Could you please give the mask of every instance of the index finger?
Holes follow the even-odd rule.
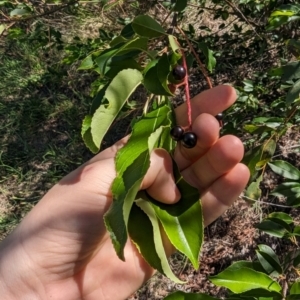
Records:
[[[192,122],[202,113],[206,113],[210,114],[214,116],[230,107],[235,101],[237,97],[235,90],[233,87],[226,85],[221,85],[212,89],[204,91],[196,96],[191,100],[192,112]],[[188,126],[187,107],[186,102],[180,106],[175,110],[177,125],[184,126]]]

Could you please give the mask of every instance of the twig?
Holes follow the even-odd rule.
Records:
[[[187,43],[188,43],[189,47],[193,54],[205,78],[210,89],[213,87],[204,64],[201,61],[199,57],[193,47],[188,38],[181,28],[177,26],[176,28],[178,29],[183,36]]]
[[[242,195],[244,196],[240,196],[240,198],[248,200],[255,202],[260,202],[258,203],[265,204],[271,206],[285,208],[292,208],[291,206],[276,204],[268,202],[262,201],[258,200],[260,199],[255,199]]]
[[[235,12],[237,16],[244,20],[251,28],[260,39],[263,39],[256,31],[254,27],[257,24],[252,24],[245,16],[240,9],[228,0],[224,0]]]
[[[11,24],[4,28],[4,29],[0,34],[0,38],[4,33],[4,32],[14,25],[15,23],[16,22],[12,22]]]
[[[0,21],[5,23],[10,22],[19,22],[28,21],[37,18],[43,17],[43,16],[51,14],[56,12],[67,7],[76,3],[78,2],[75,0],[73,0],[63,5],[53,9],[40,14],[28,16],[28,17],[18,19],[14,18],[10,18],[3,20]]]

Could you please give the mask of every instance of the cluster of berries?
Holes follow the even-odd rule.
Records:
[[[183,128],[180,126],[176,126],[171,129],[170,134],[173,140],[177,141],[181,141],[182,145],[187,148],[192,148],[196,146],[197,142],[197,135],[194,133],[190,131],[185,132]],[[182,81],[185,77],[187,73],[186,74],[186,69],[181,65],[177,65],[172,69],[172,74],[175,80],[180,81]],[[221,128],[223,125],[223,115],[224,114],[220,113],[215,116],[215,117],[218,121]]]

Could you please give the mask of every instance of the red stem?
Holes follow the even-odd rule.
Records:
[[[182,49],[181,50],[182,55],[183,67],[184,67],[186,71],[186,75],[184,79],[185,91],[185,92],[187,107],[188,125],[189,129],[191,129],[192,125],[192,111],[190,97],[189,85],[188,76],[188,70],[184,53]]]

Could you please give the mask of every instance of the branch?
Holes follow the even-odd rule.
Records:
[[[51,14],[56,12],[69,6],[74,4],[78,2],[77,0],[73,0],[63,5],[53,9],[40,14],[33,15],[23,18],[18,18],[20,19],[14,18],[7,18],[3,20],[1,20],[1,23],[5,23],[14,22],[14,23],[19,22],[28,21],[37,18],[43,17],[43,16]]]

